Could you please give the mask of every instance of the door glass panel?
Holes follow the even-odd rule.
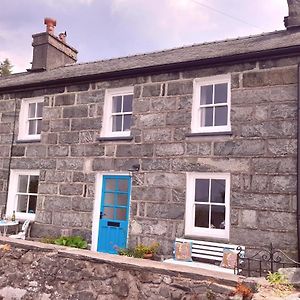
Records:
[[[127,194],[118,194],[117,197],[117,205],[123,206],[127,206],[127,202],[128,196]]]
[[[30,195],[29,198],[29,202],[28,213],[35,213],[36,210],[37,196]]]
[[[120,131],[122,131],[122,115],[115,115],[117,116],[113,116],[112,119],[113,124],[112,129],[113,132]]]
[[[227,106],[220,106],[215,108],[215,126],[222,126],[227,125],[227,120],[228,110]]]
[[[213,179],[211,181],[211,202],[220,203],[225,203],[225,180]]]
[[[29,187],[29,193],[36,193],[37,195],[38,189],[38,184],[39,176],[30,176]]]
[[[124,179],[119,179],[118,182],[118,190],[123,192],[127,192],[128,190],[128,180]]]
[[[103,215],[103,219],[114,219],[114,208],[110,207],[104,207]]]
[[[115,191],[116,189],[116,179],[106,179],[106,183],[105,190],[108,191]]]
[[[200,103],[202,105],[208,104],[212,104],[213,87],[212,85],[208,85],[206,86],[201,86],[201,90]]]
[[[215,87],[215,92],[214,103],[227,103],[227,83],[223,83],[221,84],[216,84]]]
[[[19,178],[19,183],[18,192],[23,193],[27,193],[27,192],[28,176],[26,175],[20,175]]]
[[[113,113],[117,113],[122,111],[122,96],[114,96],[112,99],[112,111]]]
[[[112,193],[105,193],[105,201],[104,205],[114,205],[114,194]]]
[[[195,227],[201,227],[208,228],[209,226],[209,205],[200,205],[196,204],[195,207]]]
[[[36,103],[30,103],[29,106],[28,116],[29,118],[33,118],[35,117],[35,113]]]
[[[18,212],[22,212],[26,213],[27,211],[27,204],[28,196],[26,195],[18,195],[18,199],[17,210]]]
[[[119,220],[126,220],[126,208],[116,208],[116,219]]]
[[[222,205],[216,206],[218,205],[212,205],[211,208],[211,228],[225,229],[225,206],[220,206]]]
[[[195,188],[195,202],[208,202],[209,200],[209,179],[196,179]]]

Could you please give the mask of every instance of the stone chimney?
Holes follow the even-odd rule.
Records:
[[[287,0],[288,4],[289,14],[288,16],[284,18],[284,23],[287,30],[293,29],[300,28],[300,0]]]
[[[56,24],[56,20],[49,18],[45,18],[44,23],[46,26],[46,32],[39,33],[32,36],[33,38],[32,47],[33,45],[33,56],[32,67],[29,71],[34,72],[48,70],[64,66],[67,64],[71,64],[77,62],[77,55],[78,51],[66,44],[66,32],[60,35],[59,37],[55,36],[54,31]]]

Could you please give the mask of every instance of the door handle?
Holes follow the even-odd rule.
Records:
[[[100,212],[100,219],[104,218],[103,217],[103,216],[107,215],[102,212]]]

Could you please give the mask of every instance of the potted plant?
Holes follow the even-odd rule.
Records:
[[[152,243],[151,245],[147,246],[143,244],[139,244],[134,248],[136,257],[144,258],[147,259],[151,259],[156,252],[157,252],[159,245],[159,243],[155,242],[157,243]]]

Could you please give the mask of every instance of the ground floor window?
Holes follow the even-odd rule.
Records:
[[[211,237],[229,239],[230,213],[230,174],[226,173],[187,173],[187,180],[185,225],[185,235]]]
[[[7,216],[10,217],[14,211],[18,219],[27,219],[34,220],[35,215],[36,211],[38,190],[39,178],[39,170],[12,170],[10,175],[9,190],[7,208]]]

